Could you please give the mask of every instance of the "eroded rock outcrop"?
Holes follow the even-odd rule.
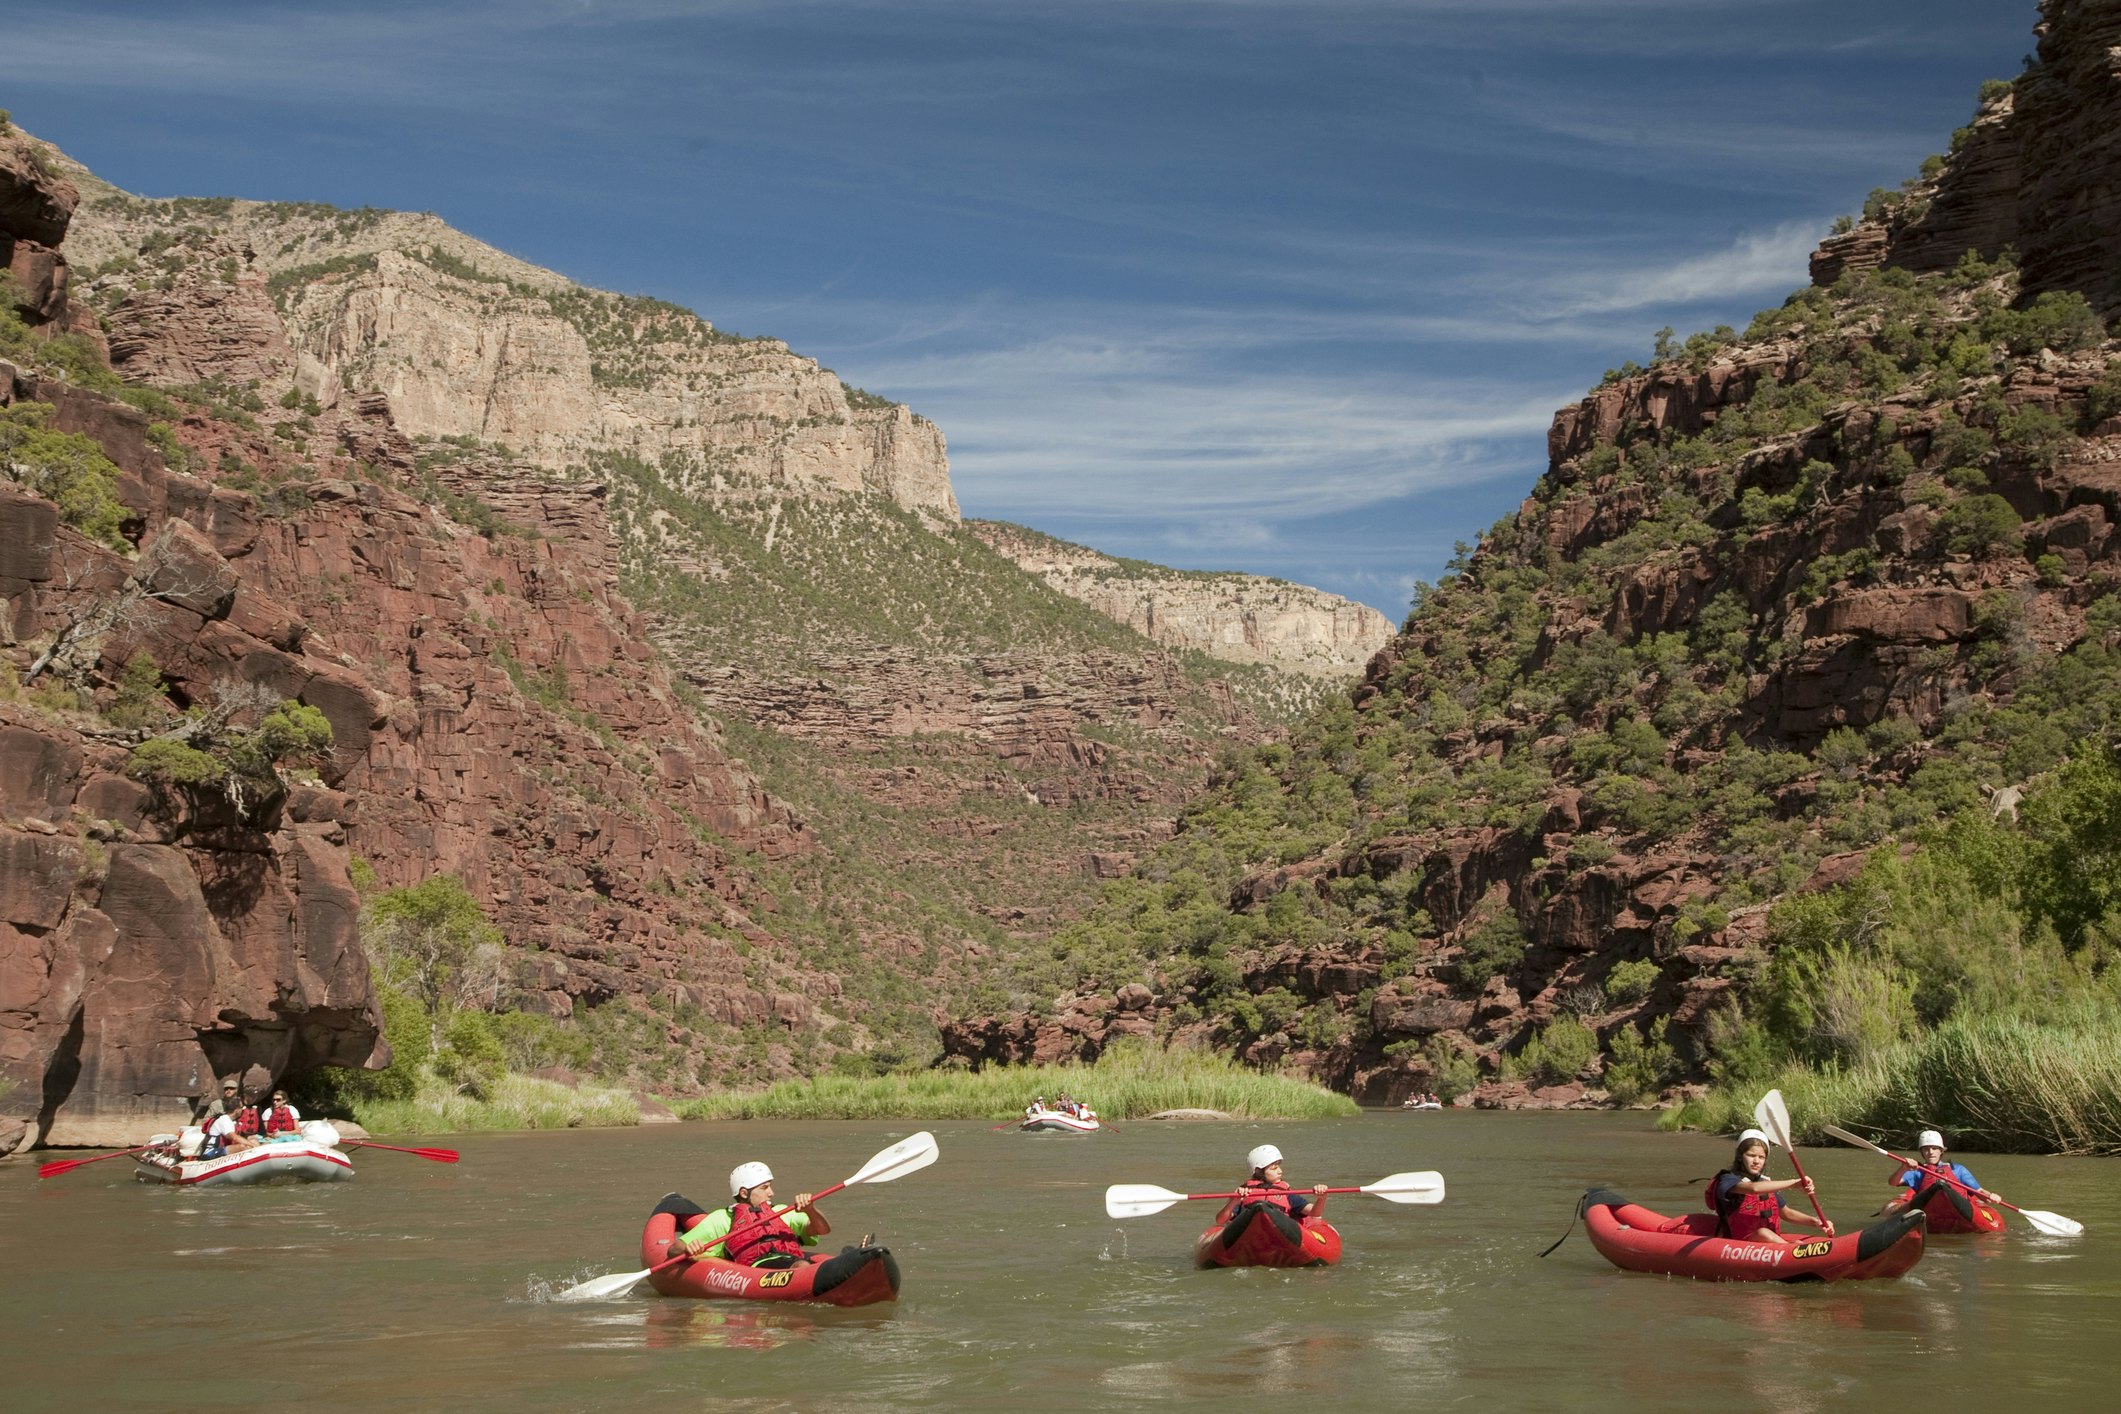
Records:
[[[1181,572],[1123,561],[1004,522],[974,521],[969,527],[986,543],[1057,590],[1169,648],[1199,651],[1230,662],[1265,665],[1287,672],[1328,680],[1351,678],[1392,636],[1392,623],[1374,609],[1316,589],[1252,575]]]

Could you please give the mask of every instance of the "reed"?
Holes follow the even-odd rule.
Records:
[[[424,1072],[414,1096],[408,1100],[361,1099],[353,1103],[354,1119],[371,1133],[407,1135],[477,1131],[626,1126],[639,1124],[639,1103],[627,1092],[586,1083],[577,1088],[521,1074],[506,1074],[495,1082],[487,1099],[470,1096]]]
[[[2088,1008],[2085,1015],[2038,1022],[2013,1014],[1950,1021],[1920,1039],[1884,1049],[1847,1068],[1818,1071],[1794,1065],[1765,1080],[1723,1087],[1660,1118],[1661,1127],[1732,1132],[1751,1123],[1752,1103],[1770,1085],[1783,1090],[1799,1140],[1820,1142],[1825,1124],[1878,1133],[1905,1144],[1922,1128],[1942,1128],[1955,1148],[1999,1152],[2121,1155],[2121,1019]]]
[[[829,1076],[783,1082],[761,1091],[719,1093],[673,1106],[686,1119],[1006,1119],[1016,1116],[1034,1096],[1065,1092],[1090,1104],[1101,1117],[1122,1120],[1178,1108],[1213,1109],[1246,1119],[1336,1118],[1360,1112],[1352,1099],[1306,1081],[1252,1070],[1221,1056],[1185,1049],[1161,1050],[1132,1047],[1110,1050],[1094,1064],[991,1066],[975,1071],[941,1070],[876,1077]]]

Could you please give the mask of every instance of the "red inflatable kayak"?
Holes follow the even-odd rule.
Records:
[[[1264,1204],[1252,1204],[1206,1230],[1195,1244],[1196,1265],[1203,1268],[1257,1266],[1280,1267],[1314,1267],[1338,1264],[1343,1245],[1340,1233],[1322,1218],[1298,1219]]]
[[[664,1296],[780,1302],[803,1302],[849,1307],[895,1300],[900,1283],[899,1268],[887,1248],[845,1247],[836,1255],[812,1255],[792,1266],[779,1268],[751,1267],[705,1256],[651,1273],[649,1280],[655,1289]],[[705,1211],[674,1193],[663,1199],[649,1218],[642,1235],[641,1252],[644,1266],[653,1267],[667,1259],[667,1244],[679,1231],[688,1231],[705,1217]]]
[[[1919,1205],[1928,1216],[1928,1231],[1933,1235],[1946,1234],[1991,1233],[2005,1231],[2006,1224],[2000,1212],[1947,1184],[1933,1182],[1924,1193],[1918,1194]]]
[[[1633,1204],[1607,1190],[1592,1190],[1583,1199],[1583,1218],[1592,1243],[1603,1256],[1622,1269],[1716,1281],[1834,1281],[1897,1277],[1913,1267],[1922,1255],[1927,1215],[1919,1209],[1902,1212],[1857,1231],[1833,1237],[1795,1238],[1786,1244],[1716,1237],[1717,1217],[1705,1212],[1673,1218]]]

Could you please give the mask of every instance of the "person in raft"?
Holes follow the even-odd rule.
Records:
[[[1809,1197],[1815,1189],[1810,1178],[1777,1180],[1764,1177],[1770,1141],[1764,1132],[1752,1128],[1741,1133],[1731,1166],[1710,1180],[1703,1196],[1709,1208],[1719,1216],[1717,1236],[1756,1242],[1788,1243],[1779,1228],[1784,1218],[1820,1229],[1829,1237],[1836,1235],[1833,1223],[1786,1206],[1783,1193],[1790,1188],[1801,1188]]]
[[[209,1106],[200,1126],[204,1134],[198,1158],[211,1160],[258,1144],[261,1124],[258,1109],[239,1088],[234,1080],[224,1082],[220,1099]]]
[[[1902,1170],[1893,1181],[1902,1191],[1884,1206],[1883,1211],[1890,1214],[1906,1208],[1933,1185],[1940,1185],[1949,1193],[1961,1198],[1967,1194],[1987,1204],[1994,1204],[2000,1201],[1997,1195],[1982,1188],[1969,1170],[1956,1162],[1946,1162],[1944,1140],[1939,1130],[1925,1130],[1918,1135],[1917,1148],[1919,1163],[1915,1168]],[[1965,1189],[1954,1189],[1947,1179],[1956,1179]]]
[[[729,1176],[733,1197],[730,1207],[709,1213],[689,1231],[673,1239],[668,1250],[671,1256],[713,1257],[747,1266],[772,1268],[792,1266],[802,1258],[802,1250],[832,1230],[827,1219],[813,1207],[811,1193],[796,1195],[793,1210],[783,1215],[774,1212],[772,1174],[766,1164],[755,1161],[739,1165]],[[734,1244],[724,1240],[734,1236]]]
[[[300,1118],[299,1111],[289,1103],[284,1089],[275,1089],[272,1094],[270,1105],[262,1114],[260,1131],[267,1139],[282,1133],[293,1134],[299,1133]]]
[[[1319,1184],[1307,1193],[1292,1189],[1284,1180],[1283,1156],[1277,1147],[1270,1144],[1256,1147],[1246,1155],[1251,1175],[1237,1187],[1237,1195],[1226,1204],[1216,1221],[1227,1222],[1248,1206],[1259,1205],[1277,1208],[1299,1219],[1322,1216],[1327,1185]]]

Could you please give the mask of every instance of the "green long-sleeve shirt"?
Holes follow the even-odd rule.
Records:
[[[700,1222],[678,1239],[683,1244],[688,1255],[727,1259],[727,1254],[721,1240],[732,1231],[731,1209],[724,1208],[709,1212]],[[810,1216],[800,1211],[790,1211],[784,1215],[784,1221],[805,1247],[815,1246],[818,1240],[809,1234]]]

